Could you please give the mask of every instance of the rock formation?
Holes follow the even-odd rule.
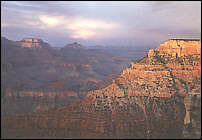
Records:
[[[159,53],[159,55],[166,53],[170,54],[175,57],[176,56],[178,57],[192,55],[196,54],[200,54],[201,52],[201,40],[199,39],[171,39],[167,41],[159,46],[157,50]]]
[[[49,46],[50,45],[44,42],[43,41],[42,39],[32,38],[25,38],[20,41],[15,42],[19,45],[19,46],[27,48],[52,48]]]
[[[33,88],[43,88],[49,85],[53,82],[58,81],[64,84],[70,88],[70,90],[80,90],[86,82],[87,78],[91,78],[99,80],[106,80],[111,74],[115,74],[119,72],[123,69],[127,67],[131,62],[130,60],[125,58],[113,55],[100,50],[84,50],[82,45],[75,43],[70,44],[65,47],[60,51],[52,49],[50,45],[44,42],[40,39],[26,38],[20,41],[11,41],[5,38],[2,38],[1,46],[2,50],[1,54],[2,54],[1,60],[2,64],[2,81],[3,89],[2,94],[6,95],[5,94],[5,89],[10,87]],[[64,49],[66,48],[72,48],[70,49]],[[90,89],[88,86],[86,89]]]
[[[170,40],[184,45],[180,49],[174,49],[178,46],[169,46],[169,41],[159,46],[155,51],[153,50],[149,51],[149,54],[140,60],[133,62],[131,66],[123,71],[121,75],[109,85],[105,88],[89,92],[86,98],[79,102],[53,110],[45,111],[37,113],[21,114],[13,115],[2,119],[2,137],[5,138],[142,138],[146,139],[165,138],[183,138],[184,120],[187,108],[184,104],[184,96],[191,92],[201,94],[201,53],[194,48],[199,48],[201,41],[185,40]],[[187,52],[190,48],[191,44],[194,52]],[[163,46],[168,47],[165,50]],[[173,55],[174,53],[178,55]]]
[[[66,46],[62,48],[62,50],[65,49],[73,49],[80,50],[84,50],[84,47],[80,44],[79,44],[76,42],[68,44]]]
[[[149,58],[152,57],[156,56],[156,52],[152,49],[150,51],[149,49],[148,56]]]
[[[41,39],[30,38],[26,38],[20,41],[21,44],[19,44],[23,47],[24,47],[33,48],[31,47],[41,48],[40,44],[38,43],[43,42]]]
[[[15,96],[3,98],[7,94],[5,89],[10,89],[20,96],[22,92],[27,92],[27,93],[40,92],[47,94],[47,89],[51,95],[51,91],[65,93],[73,92],[78,95],[78,97],[70,99],[68,95],[66,97],[66,103],[62,102],[58,105],[66,105],[75,102],[84,98],[87,92],[92,90],[99,89],[101,84],[112,74],[116,74],[128,66],[131,62],[131,60],[122,57],[116,56],[101,50],[87,50],[83,49],[83,46],[77,43],[73,43],[63,48],[67,49],[56,50],[52,49],[50,45],[44,42],[40,39],[32,38],[26,38],[20,41],[11,41],[2,36],[1,41],[1,87],[1,95],[3,103],[1,105],[4,107],[1,109],[7,112],[1,114],[20,113],[25,113],[30,112],[38,105],[44,105],[44,103],[39,99],[34,100],[30,94],[29,100],[30,102],[23,97],[20,97],[20,100],[11,99]],[[93,81],[88,80],[90,79],[94,79]],[[54,105],[54,102],[50,103]],[[19,105],[18,108],[15,106]],[[22,107],[20,110],[20,105]],[[15,103],[12,101],[15,100]],[[33,106],[30,104],[33,103]],[[17,89],[19,90],[12,90]]]
[[[115,56],[100,50],[96,50],[92,51],[74,49],[79,47],[83,48],[83,46],[77,43],[71,44],[72,48],[70,52],[70,50],[63,51],[63,50],[58,51],[51,48],[51,46],[44,42],[40,39],[26,38],[20,41],[15,42],[2,37],[1,45],[2,53],[1,61],[2,63],[2,83],[3,87],[2,94],[5,95],[5,89],[10,87],[33,88],[45,87],[51,84],[52,82],[59,81],[67,86],[69,86],[70,90],[79,90],[88,78],[93,78],[99,80],[104,80],[112,74],[115,74],[119,72],[128,65],[131,61],[127,59],[117,56]]]
[[[27,89],[27,90],[7,88],[6,91],[6,95],[1,100],[1,116],[7,116],[12,114],[21,113],[29,113],[34,111],[37,106],[43,106],[47,108],[54,107],[69,105],[69,104],[80,101],[83,97],[82,94],[85,95],[87,94],[84,92],[77,93],[73,91],[69,91],[69,90],[63,87],[58,87],[54,89],[53,88],[49,86],[47,89]],[[55,87],[55,86],[56,85],[52,86]]]

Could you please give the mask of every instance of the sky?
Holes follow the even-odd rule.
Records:
[[[201,39],[201,1],[1,1],[1,36],[7,37],[8,39],[18,41],[26,37],[35,38],[41,38],[46,42],[53,46],[64,46],[69,43],[76,42],[85,45],[92,46],[90,45],[131,46],[156,46],[172,38],[194,38]]]

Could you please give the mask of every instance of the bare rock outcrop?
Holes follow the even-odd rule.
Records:
[[[156,51],[155,53],[154,49],[150,49],[152,50],[149,50],[148,55],[148,57],[152,57],[156,56]]]
[[[171,54],[173,56],[179,56],[177,57],[192,55],[196,54],[200,54],[201,52],[201,40],[199,39],[171,39],[162,44],[157,48],[157,50],[159,53],[159,55],[163,55],[165,53]]]
[[[46,44],[48,43],[43,42],[43,40],[42,39],[34,38],[25,38],[20,41],[16,41],[18,42],[16,43],[22,47],[27,48],[51,48],[50,45]]]

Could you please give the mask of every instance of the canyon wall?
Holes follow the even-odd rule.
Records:
[[[161,46],[169,47],[165,44],[161,45],[155,50],[151,50],[148,55],[141,59],[132,63],[132,65],[123,71],[112,83],[103,89],[91,91],[82,101],[66,106],[60,107],[55,110],[50,110],[37,113],[22,114],[18,114],[6,117],[2,119],[2,137],[5,138],[142,138],[147,139],[172,138],[174,139],[187,137],[192,138],[201,137],[199,132],[200,128],[199,121],[200,113],[196,113],[200,105],[198,99],[191,102],[186,97],[191,93],[196,93],[197,95],[201,95],[201,55],[198,51],[186,52],[190,46],[190,41],[178,40],[173,41],[184,42],[184,46],[179,55],[176,49],[165,49]],[[191,124],[192,128],[190,126],[188,131],[186,124]],[[197,41],[198,45],[196,48],[200,46],[200,41]],[[172,53],[177,53],[177,55],[172,56]],[[190,107],[192,111],[190,113]]]
[[[11,88],[6,89],[6,95],[1,100],[1,115],[2,117],[18,113],[25,113],[38,112],[42,111],[44,110],[39,108],[42,106],[48,109],[55,109],[61,106],[63,106],[71,104],[75,102],[77,102],[84,98],[86,96],[87,92],[77,92],[66,90],[62,90],[60,86],[59,88],[58,88],[54,90],[49,89],[39,90],[34,89],[24,90],[11,89]]]
[[[43,42],[43,40],[34,38],[26,38],[20,41],[12,41],[2,37],[1,40],[1,45],[2,55],[1,60],[2,70],[1,74],[2,78],[2,91],[1,95],[4,96],[5,94],[6,88],[16,88],[18,87],[22,89],[29,88],[44,88],[48,86],[54,82],[59,81],[67,86],[69,86],[69,90],[75,91],[77,92],[83,90],[87,91],[87,92],[97,88],[94,84],[97,84],[97,81],[103,81],[107,79],[111,74],[115,74],[119,72],[130,64],[131,60],[119,56],[115,56],[111,54],[101,50],[87,50],[83,48],[83,46],[77,43],[73,43],[65,46],[62,50],[55,50],[47,43]],[[90,79],[94,79],[93,81],[91,80],[91,84],[86,84]]]
[[[158,53],[163,55],[165,53],[171,54],[173,56],[179,56],[177,57],[192,55],[197,54],[201,54],[201,40],[199,39],[171,39],[167,41],[159,46],[157,49]]]
[[[184,125],[183,134],[184,138],[189,139],[193,138],[196,139],[200,139],[201,137],[201,94],[195,93],[190,93],[185,96],[184,102],[186,110],[186,115],[184,119]]]
[[[2,116],[18,113],[30,113],[38,106],[45,106],[53,108],[58,106],[67,105],[82,100],[89,91],[101,88],[112,82],[112,78],[107,78],[112,74],[116,74],[128,66],[131,62],[130,60],[119,56],[115,56],[102,50],[86,50],[81,44],[75,43],[68,44],[62,50],[55,50],[47,43],[45,43],[42,39],[32,38],[25,38],[20,41],[11,41],[2,36],[1,41],[1,67],[2,65],[1,74],[2,79],[1,82],[1,101]],[[61,99],[57,98],[56,103],[54,98],[62,95]],[[70,92],[75,94],[78,96],[69,96]],[[12,96],[8,96],[11,92]],[[53,95],[55,97],[49,97]]]

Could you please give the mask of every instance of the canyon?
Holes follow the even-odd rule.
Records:
[[[155,50],[149,50],[148,55],[139,60],[134,61],[129,67],[124,70],[105,87],[100,89],[95,89],[89,92],[84,99],[66,106],[59,107],[54,109],[31,113],[16,114],[1,118],[1,128],[2,138],[142,138],[146,139],[177,138],[201,138],[201,107],[201,58],[201,40],[185,39],[170,39],[163,43]]]
[[[123,57],[132,59],[132,61],[134,61],[140,59],[146,55],[147,55],[148,51],[153,48],[155,47],[153,46],[106,46],[99,45],[95,46],[83,46],[87,49],[94,49],[103,50],[105,51],[116,55],[123,56]]]
[[[28,113],[33,111],[39,105],[57,106],[66,105],[82,100],[89,91],[102,88],[111,82],[112,82],[112,78],[110,78],[112,74],[117,74],[131,63],[130,59],[125,58],[108,53],[102,50],[87,50],[82,45],[75,42],[67,45],[60,50],[55,50],[47,43],[41,39],[33,38],[25,38],[20,41],[15,41],[9,40],[5,37],[1,37],[1,78],[2,76],[1,85],[1,102],[2,116],[18,113]],[[51,94],[58,95],[63,94],[64,101],[55,103],[55,101],[47,94]],[[42,93],[42,97],[31,98],[40,93]],[[51,103],[45,101],[50,99]],[[70,93],[76,96],[69,96]],[[40,99],[44,97],[44,100]]]
[[[93,82],[95,85],[96,82],[106,80],[108,76],[112,74],[116,74],[128,66],[131,62],[131,60],[118,56],[113,55],[109,53],[99,50],[86,50],[82,45],[75,43],[69,44],[60,50],[54,50],[49,44],[44,42],[40,39],[26,38],[20,41],[11,41],[2,36],[1,41],[1,47],[2,51],[1,53],[2,79],[7,79],[2,81],[2,87],[1,95],[5,95],[6,88],[14,88],[18,87],[25,88],[44,88],[50,85],[54,82],[58,81],[68,86],[70,90],[77,91],[85,90],[88,91],[93,89]],[[89,83],[91,80],[92,85],[88,85],[84,83]],[[78,49],[77,46],[79,46],[84,49]],[[88,86],[92,86],[92,88]]]

